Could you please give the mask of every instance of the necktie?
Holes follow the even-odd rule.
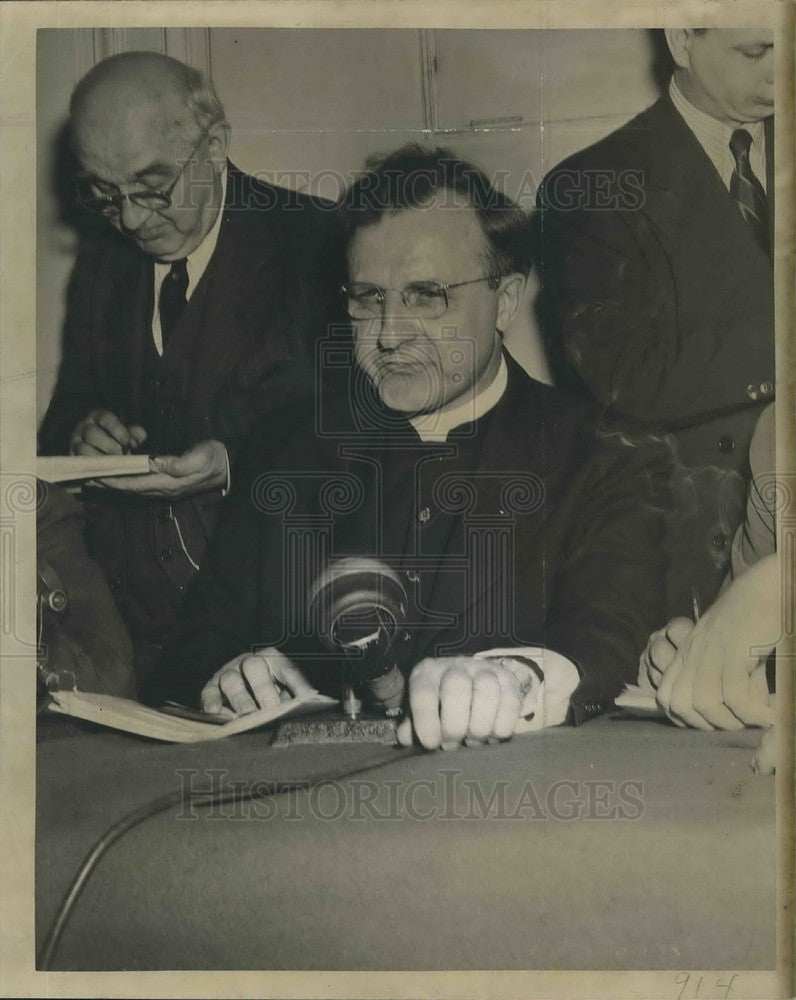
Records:
[[[176,328],[186,304],[186,294],[188,286],[188,276],[186,259],[181,259],[173,262],[169,271],[163,280],[160,292],[159,307],[162,341],[164,349],[172,332]]]
[[[768,208],[766,195],[758,179],[751,168],[749,152],[752,141],[750,133],[744,129],[737,129],[732,134],[729,145],[736,163],[730,182],[730,193],[745,220],[752,229],[757,242],[766,253],[770,251],[768,228]]]

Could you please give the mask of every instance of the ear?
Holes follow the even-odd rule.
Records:
[[[677,66],[683,69],[690,69],[690,53],[689,51],[691,36],[690,30],[683,28],[665,29],[665,35],[668,47]]]
[[[527,280],[526,275],[519,273],[512,273],[501,278],[498,287],[498,312],[495,326],[502,335],[507,329],[519,310]]]
[[[229,123],[225,120],[214,123],[208,131],[209,148],[215,172],[219,173],[226,162],[229,147],[231,131]]]

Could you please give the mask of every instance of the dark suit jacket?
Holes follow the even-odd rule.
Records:
[[[402,578],[409,598],[408,641],[398,654],[405,673],[425,656],[474,653],[498,646],[541,644],[570,657],[582,674],[571,717],[577,722],[603,709],[626,681],[636,678],[638,658],[649,633],[663,617],[662,517],[650,501],[662,469],[641,449],[627,446],[616,436],[594,439],[594,409],[582,400],[531,380],[509,357],[509,384],[500,402],[483,418],[455,429],[444,444],[423,443],[409,424],[391,415],[389,431],[371,417],[380,407],[360,391],[359,410],[342,412],[337,425],[326,408],[317,431],[296,430],[280,460],[273,455],[273,433],[253,434],[247,472],[235,474],[237,487],[216,534],[207,566],[197,579],[180,640],[167,653],[148,695],[154,702],[169,697],[193,700],[211,673],[234,656],[257,645],[278,645],[301,663],[319,685],[335,690],[312,636],[307,634],[303,594],[329,559],[350,555],[381,556]]]
[[[560,164],[545,178],[538,197],[539,263],[543,281],[542,320],[561,383],[579,381],[613,416],[650,432],[671,434],[681,463],[697,475],[681,482],[681,494],[697,498],[707,512],[701,519],[681,514],[690,532],[701,535],[678,547],[677,560],[696,548],[705,566],[692,571],[710,601],[726,568],[734,517],[741,515],[750,438],[759,412],[774,392],[773,282],[770,258],[760,249],[703,148],[666,95],[618,131]],[[773,214],[773,132],[770,121],[766,135],[769,205]]]
[[[111,228],[81,248],[70,285],[62,363],[56,388],[40,431],[40,449],[45,454],[66,453],[73,428],[93,407],[107,407],[127,423],[141,423],[150,433],[143,449],[150,454],[178,454],[197,442],[213,437],[224,442],[233,456],[243,435],[265,414],[300,396],[312,407],[314,346],[336,315],[337,289],[342,277],[334,268],[343,261],[336,245],[336,221],[329,203],[254,180],[229,164],[225,204],[216,249],[160,359],[152,346],[153,261]],[[157,644],[176,619],[182,595],[195,572],[180,543],[168,507],[179,519],[183,540],[194,561],[200,561],[218,513],[220,494],[218,490],[169,505],[95,490],[89,505],[91,553],[101,562],[136,642]]]

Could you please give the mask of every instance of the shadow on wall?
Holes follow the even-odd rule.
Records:
[[[663,29],[649,29],[647,33],[652,55],[651,74],[658,89],[662,93],[667,89],[674,66],[674,62],[668,47]]]
[[[100,218],[79,207],[76,202],[78,164],[71,147],[71,130],[68,120],[58,130],[53,145],[53,154],[51,160],[50,187],[57,206],[57,223],[74,231],[79,240],[90,238],[107,228],[107,224]]]

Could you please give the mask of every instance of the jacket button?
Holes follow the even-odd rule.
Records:
[[[170,560],[173,554],[171,550],[165,547],[160,553],[160,559],[165,562]]]
[[[157,522],[164,525],[170,523],[170,518],[168,513],[164,511],[160,511],[157,516]]]
[[[746,394],[749,399],[754,401],[758,399],[759,395],[759,390],[757,386],[751,384],[746,387]]]
[[[429,507],[424,507],[419,511],[418,515],[418,519],[421,524],[425,524],[429,522],[431,518],[431,513]]]
[[[727,547],[728,537],[724,532],[717,532],[712,538],[712,544],[713,548],[720,551]]]
[[[420,574],[415,570],[409,570],[406,574],[408,580],[412,583],[418,583],[420,579]]]
[[[718,442],[718,447],[721,452],[726,453],[731,453],[735,448],[735,441],[733,437],[729,435],[723,435]]]
[[[767,381],[760,384],[759,389],[760,393],[764,395],[771,395],[774,391],[774,383],[770,381]]]

